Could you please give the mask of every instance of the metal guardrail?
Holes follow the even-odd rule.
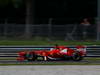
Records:
[[[45,50],[43,49],[50,50],[48,49],[53,48],[53,46],[0,46],[0,57],[16,57],[19,55],[17,53],[21,51],[27,50],[25,51],[38,50]],[[87,57],[100,57],[100,46],[87,46],[86,50],[87,48]],[[75,49],[75,46],[67,46],[70,48]]]

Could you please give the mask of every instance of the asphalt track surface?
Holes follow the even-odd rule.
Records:
[[[100,75],[100,66],[96,65],[88,65],[90,66],[86,65],[82,66],[83,65],[64,65],[50,66],[51,65],[43,66],[38,65],[40,66],[29,66],[23,65],[25,66],[20,66],[16,65],[18,66],[0,66],[0,75]]]

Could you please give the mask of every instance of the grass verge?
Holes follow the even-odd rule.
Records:
[[[100,63],[88,63],[90,62],[81,63],[77,62],[69,63],[65,62],[67,63],[14,63],[2,64],[4,63],[0,64],[0,66],[9,66],[22,65],[20,66],[25,65],[39,65],[43,66],[50,65],[100,65]]]
[[[55,41],[46,41],[42,40],[44,41],[40,40],[0,40],[0,45],[53,45],[57,44],[62,45],[100,45],[100,41],[59,41],[61,40]]]

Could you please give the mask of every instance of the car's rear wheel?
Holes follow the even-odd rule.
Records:
[[[35,61],[37,58],[38,57],[34,54],[26,54],[26,59],[29,61]]]
[[[83,56],[80,55],[79,52],[75,52],[77,53],[73,53],[72,59],[75,61],[79,61],[83,59]]]

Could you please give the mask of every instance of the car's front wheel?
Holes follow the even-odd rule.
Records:
[[[77,51],[77,53],[73,53],[72,59],[75,61],[79,61],[83,59],[83,55],[82,57]]]

